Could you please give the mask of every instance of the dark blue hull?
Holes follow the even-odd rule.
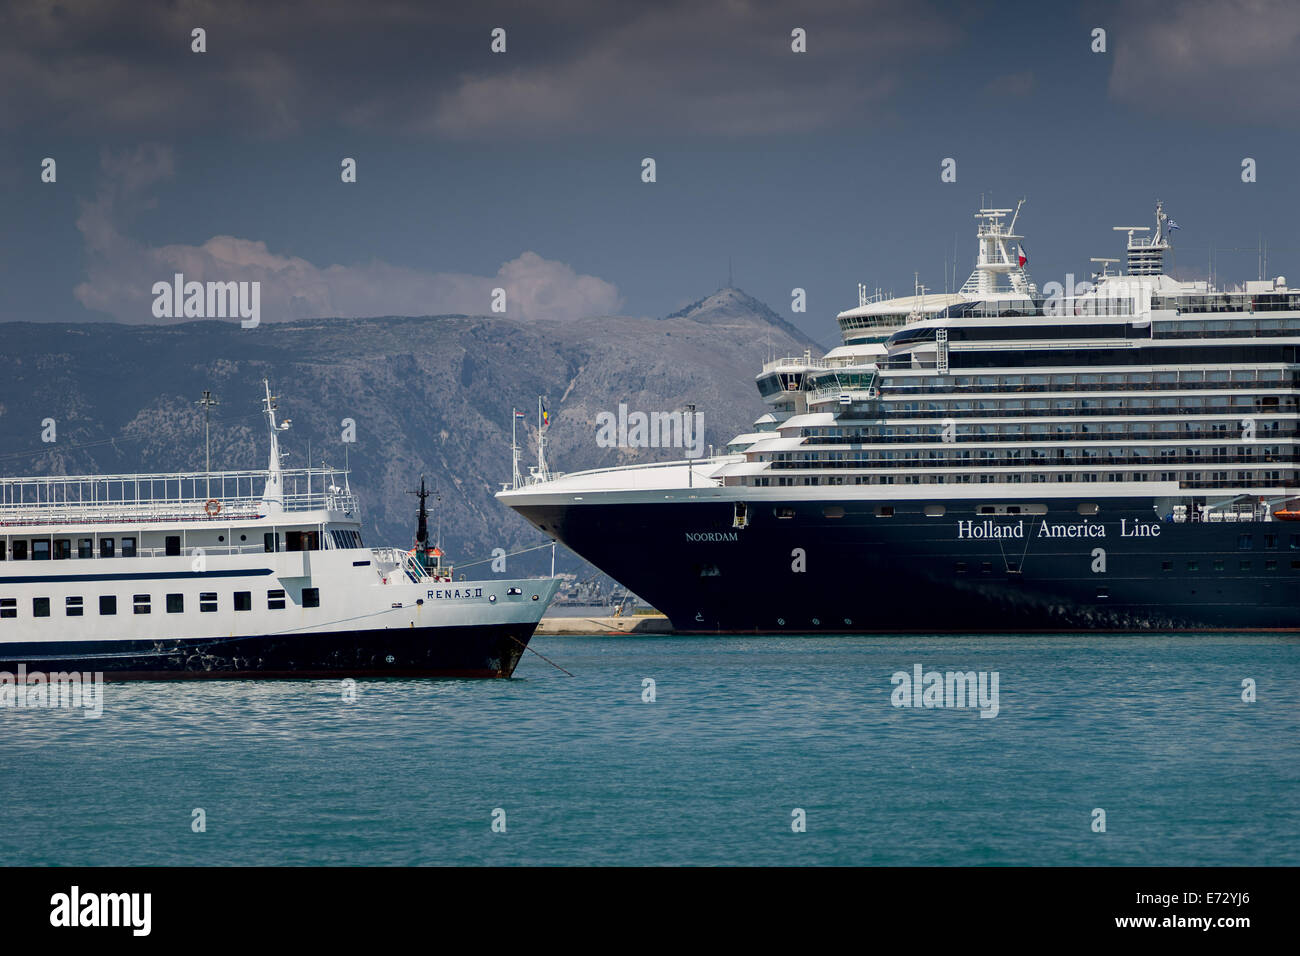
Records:
[[[29,672],[102,672],[107,680],[351,677],[405,677],[502,678],[511,676],[535,628],[533,624],[401,628],[165,641],[123,640],[0,644],[0,670],[16,674],[20,664]]]
[[[706,632],[870,633],[1116,630],[1207,631],[1300,629],[1300,522],[1177,523],[1157,520],[1151,499],[1090,499],[1101,507],[1093,517],[1079,514],[1080,500],[1046,500],[1047,514],[987,517],[977,514],[979,499],[882,500],[749,500],[746,527],[733,528],[734,502],[528,504],[514,507],[528,519],[667,614],[676,630]],[[926,517],[925,506],[945,505],[944,516]],[[1027,486],[1020,500],[1044,502]],[[892,516],[876,515],[882,505]]]

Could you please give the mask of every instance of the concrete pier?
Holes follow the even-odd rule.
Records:
[[[673,632],[665,615],[631,615],[623,617],[590,617],[544,616],[539,624],[535,633],[539,635],[598,635],[621,634],[668,634]]]

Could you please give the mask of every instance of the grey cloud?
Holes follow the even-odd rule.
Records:
[[[1036,87],[1036,77],[1032,71],[1022,71],[999,76],[989,81],[985,88],[986,92],[994,96],[1002,97],[1023,98],[1031,95]]]
[[[1113,45],[1114,64],[1108,85],[1111,97],[1144,112],[1200,117],[1206,123],[1244,121],[1276,126],[1294,126],[1300,111],[1300,6],[1291,0],[1186,0],[1124,4],[1122,19],[1113,24],[1108,34]]]
[[[888,97],[924,69],[926,58],[954,48],[961,28],[930,0],[806,0],[796,8],[774,2],[724,0],[613,5],[596,0],[456,7],[413,0],[146,5],[130,0],[111,0],[84,7],[19,0],[0,8],[0,127],[30,126],[157,137],[161,129],[220,128],[237,134],[276,137],[331,126],[463,139],[564,135],[594,130],[679,131],[727,135],[760,135],[822,128],[886,108]],[[499,24],[508,30],[508,53],[489,53],[489,28]],[[195,25],[207,29],[208,53],[191,54],[188,35]],[[808,31],[808,54],[792,54],[789,35],[795,26]]]

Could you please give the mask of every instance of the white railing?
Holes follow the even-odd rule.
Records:
[[[838,400],[841,396],[848,395],[853,402],[870,401],[878,396],[873,388],[859,388],[825,387],[811,391],[807,397],[810,404],[819,404],[828,400]]]
[[[146,521],[214,521],[256,518],[267,513],[263,497],[268,471],[259,471],[91,476],[44,476],[0,479],[0,525],[58,522],[132,523]],[[286,512],[326,510],[353,515],[359,510],[355,496],[345,492],[347,472],[324,469],[292,469],[281,471],[281,494],[274,496]]]
[[[828,369],[840,366],[829,363],[824,359],[814,359],[804,356],[798,357],[786,357],[763,363],[762,370],[765,373],[774,369],[791,367],[800,368]]]
[[[200,549],[205,556],[254,554],[262,554],[267,553],[263,542],[255,544],[231,545],[203,545]],[[169,556],[165,547],[137,547],[135,551],[135,557],[140,558]],[[194,559],[193,547],[182,550],[181,556]],[[79,556],[74,550],[73,557]]]
[[[387,578],[391,577],[393,573],[400,570],[411,583],[418,583],[428,577],[423,568],[410,552],[390,547],[369,549],[377,571],[382,577]]]
[[[569,482],[580,481],[584,488],[589,479],[606,475],[618,475],[624,480],[619,483],[620,487],[635,488],[661,487],[652,480],[655,472],[671,469],[679,469],[685,474],[689,465],[690,473],[686,487],[718,487],[722,485],[721,481],[710,476],[713,469],[724,464],[744,462],[747,456],[741,453],[665,462],[657,462],[601,468],[569,473],[551,473],[551,482],[562,479]],[[545,483],[530,477],[517,490],[522,490]],[[649,475],[651,480],[647,483],[638,482],[638,478]],[[503,491],[510,492],[512,486],[504,485]]]

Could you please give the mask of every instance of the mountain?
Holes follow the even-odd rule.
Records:
[[[744,328],[756,318],[781,331],[791,339],[818,352],[823,351],[822,347],[791,323],[781,317],[762,302],[735,288],[724,288],[668,316],[668,319],[684,318],[704,324],[721,328],[735,327],[739,330]]]
[[[764,412],[753,379],[766,357],[822,349],[760,302],[737,289],[724,289],[664,319],[613,317],[544,322],[485,315],[308,320],[241,329],[237,323],[189,322],[167,327],[100,324],[4,323],[0,367],[0,475],[202,471],[204,458],[202,390],[211,389],[221,403],[211,413],[212,469],[265,468],[267,441],[260,410],[261,380],[267,376],[292,427],[282,438],[286,468],[314,464],[351,462],[353,489],[361,496],[367,543],[408,545],[413,538],[415,499],[407,494],[423,474],[439,492],[444,548],[461,563],[488,557],[497,546],[511,552],[543,542],[543,537],[492,497],[509,476],[512,409],[526,413],[520,432],[524,466],[536,461],[536,398],[543,395],[549,409],[548,464],[561,471],[682,457],[678,449],[601,448],[596,440],[598,412],[675,411],[693,402],[704,415],[705,442],[720,447]],[[536,570],[550,563],[545,551],[510,567],[512,571]],[[343,419],[355,420],[356,444],[342,444]],[[56,442],[41,442],[46,419],[54,419]],[[580,560],[568,554],[556,566],[578,571]]]

